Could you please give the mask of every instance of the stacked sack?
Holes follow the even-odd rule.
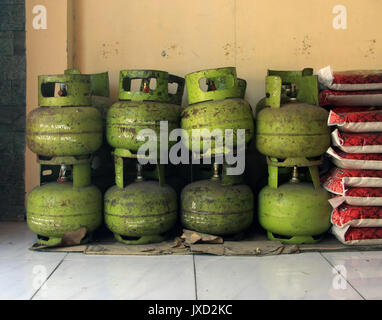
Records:
[[[320,83],[325,88],[320,94],[320,105],[331,108],[328,123],[334,129],[332,133],[332,146],[327,153],[335,167],[322,177],[322,186],[332,194],[330,202],[333,208],[331,219],[332,225],[332,232],[342,243],[350,245],[369,245],[382,244],[382,71],[353,71],[333,73],[330,67],[318,71]]]

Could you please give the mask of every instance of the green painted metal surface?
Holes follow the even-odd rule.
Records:
[[[216,129],[222,130],[223,137],[225,137],[225,130],[229,129],[233,130],[233,146],[237,146],[237,129],[245,129],[245,142],[246,144],[250,142],[254,136],[254,123],[251,106],[244,100],[239,98],[228,99],[217,101],[211,101],[190,105],[182,111],[181,120],[181,127],[187,132],[189,139],[189,143],[188,147],[191,151],[193,144],[200,145],[200,150],[206,147],[203,141],[210,141],[212,150],[215,146],[215,141],[208,139],[211,137],[201,130],[206,129],[211,132]],[[199,128],[200,132],[194,131],[192,131]],[[224,138],[223,146],[226,146]]]
[[[123,70],[120,75],[120,101],[114,104],[108,111],[106,125],[106,134],[108,143],[114,148],[130,150],[133,154],[147,141],[139,141],[137,137],[140,131],[144,129],[151,129],[156,133],[158,150],[160,150],[160,121],[167,121],[169,132],[179,127],[181,109],[178,104],[180,104],[182,99],[184,88],[184,79],[167,73],[162,71],[144,70]],[[131,88],[131,80],[138,79],[142,80],[140,91],[129,91]],[[169,83],[178,83],[177,93],[172,94],[168,94]],[[156,88],[151,90],[148,83],[154,78],[156,79]],[[177,142],[169,142],[170,147]]]
[[[67,183],[49,183],[37,188],[33,189],[30,193],[27,200],[27,222],[30,229],[39,236],[38,243],[50,246],[54,246],[60,244],[64,234],[75,231],[85,226],[89,235],[93,232],[102,224],[102,196],[100,191],[94,186],[81,187],[81,188],[74,187],[72,183]]]
[[[189,104],[182,112],[181,117],[181,127],[187,132],[188,138],[188,148],[192,151],[205,154],[210,154],[227,153],[231,151],[226,148],[226,142],[224,138],[223,143],[223,150],[217,150],[215,142],[215,138],[211,138],[211,133],[217,129],[222,130],[223,137],[225,137],[225,130],[233,130],[233,147],[237,147],[237,129],[245,129],[245,143],[248,144],[252,139],[254,135],[254,123],[251,106],[243,99],[246,89],[246,81],[241,79],[239,81],[236,76],[236,69],[232,67],[227,68],[213,69],[193,73],[186,76]],[[208,92],[201,89],[200,83],[204,78],[208,84]],[[209,132],[203,132],[203,130],[209,130]]]
[[[228,98],[237,98],[241,96],[242,92],[239,87],[238,82],[236,71],[236,68],[232,67],[224,67],[226,68],[210,69],[196,72],[186,75],[186,83],[188,95],[188,101],[190,105],[202,102],[213,100],[222,100]],[[204,79],[219,79],[219,83],[220,89],[216,90],[208,91],[201,90],[200,81]]]
[[[251,224],[253,220],[254,208],[254,197],[250,188],[245,185],[223,186],[219,180],[205,180],[193,183],[189,185],[182,191],[181,198],[181,216],[182,224],[188,229],[194,230],[199,232],[217,235],[229,235],[238,233],[247,229]]]
[[[117,240],[126,244],[141,244],[162,241],[163,239],[162,234],[170,230],[176,222],[178,209],[176,192],[170,187],[166,185],[162,187],[156,181],[144,181],[133,183],[124,188],[115,186],[108,190],[105,195],[105,221],[106,225],[114,234]]]
[[[277,188],[269,186],[265,187],[259,194],[258,213],[259,222],[263,228],[267,230],[271,239],[289,243],[301,244],[302,243],[316,243],[319,239],[313,237],[325,233],[330,227],[330,221],[331,207],[329,203],[329,193],[322,188],[316,188],[310,183],[286,183]]]
[[[39,106],[46,107],[80,106],[87,106],[91,105],[91,86],[90,77],[86,75],[74,74],[67,74],[65,75],[43,75],[38,77],[38,100]],[[61,96],[55,96],[55,84],[57,83],[64,85],[65,89]]]
[[[103,130],[102,117],[98,110],[92,107],[78,107],[58,108],[42,107],[32,111],[27,117],[26,134],[27,144],[30,150],[39,155],[48,156],[73,156],[90,154],[96,151],[102,145]]]
[[[120,73],[119,96],[119,100],[136,101],[147,101],[168,102],[170,99],[168,92],[169,75],[167,72],[155,70],[121,70]],[[140,90],[138,91],[133,91],[132,85],[132,81],[136,79],[142,79]],[[150,86],[151,79],[156,79],[156,86],[153,90]]]
[[[267,79],[267,105],[272,106],[263,109],[257,116],[256,127],[257,132],[256,137],[256,144],[257,148],[262,154],[278,158],[303,157],[313,157],[323,155],[330,145],[330,130],[327,125],[328,113],[326,110],[320,107],[296,102],[288,103],[284,105],[280,105],[281,89],[280,85],[282,80],[278,77],[270,76]]]
[[[268,70],[268,76],[277,76],[281,78],[283,85],[288,85],[295,84],[297,89],[296,100],[299,102],[315,105],[318,105],[318,84],[317,77],[313,75],[313,68],[306,68],[301,71],[288,71],[272,70]],[[266,98],[262,98],[256,106],[256,115],[263,109],[267,106]],[[281,104],[284,104],[290,102],[290,98],[284,88],[282,88],[281,95]]]
[[[139,132],[143,129],[151,129],[156,133],[158,150],[160,150],[160,121],[168,121],[168,128],[170,133],[174,129],[179,128],[180,114],[181,111],[179,107],[173,104],[146,101],[142,102],[128,101],[121,101],[114,104],[109,110],[107,115],[106,130],[107,141],[114,148],[128,149],[134,151],[138,151],[139,147],[143,145],[146,141],[138,141],[137,137]],[[177,142],[169,142],[169,146],[170,146]]]

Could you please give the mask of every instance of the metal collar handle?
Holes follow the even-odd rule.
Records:
[[[236,71],[236,68],[232,67],[227,67],[225,68],[213,69],[201,71],[189,74],[186,77],[186,81],[188,96],[188,100],[190,105],[202,102],[214,100],[220,100],[228,98],[240,98],[241,94],[241,91],[239,87],[238,82]],[[208,91],[203,91],[200,86],[200,80],[204,78],[208,80],[214,80],[220,82],[215,85],[216,90]]]
[[[137,101],[149,101],[168,102],[169,100],[168,92],[169,74],[163,71],[149,70],[120,70],[119,97],[120,100]],[[131,81],[135,79],[141,79],[142,83],[140,91],[131,91]],[[157,82],[156,89],[150,89],[149,86],[150,80],[154,78]]]
[[[86,75],[72,74],[68,75],[42,75],[38,77],[38,100],[39,106],[55,107],[70,106],[91,106],[91,88],[90,77]],[[55,84],[58,83],[65,88],[65,94],[61,96],[55,97]]]

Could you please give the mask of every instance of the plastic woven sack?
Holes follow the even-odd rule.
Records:
[[[337,129],[332,132],[332,144],[340,149],[345,152],[350,153],[382,153],[382,133],[343,133]]]
[[[352,206],[344,204],[339,207],[333,210],[331,217],[332,224],[337,226],[341,228],[350,227],[382,227],[382,207],[378,206]]]
[[[321,181],[324,188],[331,193],[341,195],[345,195],[345,194],[349,187],[361,187],[382,188],[382,171],[378,170],[354,170],[337,168],[333,168],[330,172],[322,177]]]
[[[341,91],[325,90],[320,92],[319,97],[319,102],[320,106],[382,106],[382,90],[370,91]]]
[[[332,197],[329,202],[335,210],[344,203],[353,206],[382,206],[382,188],[364,187],[351,187],[346,190],[343,195],[333,194],[332,193]]]
[[[335,109],[330,111],[328,122],[328,126],[337,126],[340,131],[347,132],[357,132],[361,133],[376,132],[382,132],[382,110],[363,111],[345,112],[339,112]]]
[[[336,226],[332,226],[331,232],[333,233],[340,242],[346,245],[382,245],[382,228],[375,227],[357,228],[350,227],[348,228],[340,228]]]
[[[340,168],[347,169],[353,169],[376,170],[382,170],[382,154],[378,153],[370,153],[372,154],[364,153],[347,153],[338,149],[329,148],[326,153],[330,158],[334,165]]]
[[[343,71],[335,71],[333,72],[332,68],[329,66],[321,69],[317,72],[319,81],[322,87],[338,91],[354,91],[377,90],[382,90],[382,70],[365,70]]]

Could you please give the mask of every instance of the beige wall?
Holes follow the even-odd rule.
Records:
[[[40,31],[27,34],[28,78],[28,110],[36,106],[35,79],[37,74],[62,72],[66,66],[72,63],[86,73],[110,71],[112,98],[117,99],[119,70],[132,68],[159,69],[183,76],[192,71],[223,66],[236,66],[240,77],[248,80],[247,100],[253,105],[262,97],[264,90],[264,79],[267,69],[301,69],[310,65],[316,69],[331,64],[334,69],[382,68],[382,20],[379,16],[382,11],[382,0],[343,0],[339,1],[329,0],[189,0],[75,0],[67,18],[65,8],[67,1],[27,0],[27,32],[31,32],[28,20],[31,3],[48,3],[48,29],[43,35]],[[347,6],[348,30],[335,30],[332,25],[334,15],[331,10],[338,4]],[[30,163],[32,158],[27,156],[27,191],[37,183],[36,175],[28,170],[37,170]],[[65,35],[69,40],[69,56],[65,51],[65,45],[58,36],[68,29],[72,31]]]

